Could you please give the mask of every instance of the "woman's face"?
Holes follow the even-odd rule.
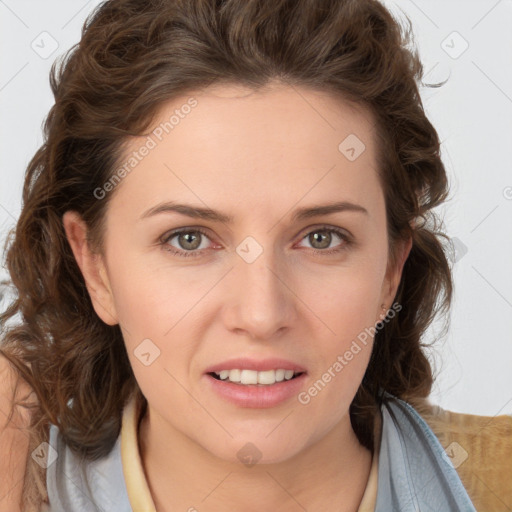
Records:
[[[177,99],[162,109],[150,135],[131,140],[126,152],[125,172],[115,189],[106,217],[105,259],[98,263],[105,293],[92,293],[95,310],[106,323],[120,323],[136,379],[149,404],[151,416],[222,459],[236,461],[247,450],[259,450],[260,463],[287,460],[326,436],[336,426],[350,427],[348,410],[366,369],[372,349],[372,329],[382,313],[382,304],[391,308],[402,268],[387,271],[388,245],[384,196],[376,173],[375,134],[370,116],[327,94],[277,85],[257,94],[243,88],[223,85]],[[219,381],[207,373],[216,370],[268,370],[263,374],[243,371],[244,379],[283,378],[268,369],[302,369],[303,375],[282,383],[253,385]],[[339,205],[323,212],[311,209]],[[229,375],[237,381],[237,371]]]

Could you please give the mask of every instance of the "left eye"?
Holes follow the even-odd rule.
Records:
[[[311,244],[311,248],[316,251],[329,252],[333,252],[333,250],[325,251],[325,249],[333,249],[330,245],[334,238],[338,238],[345,243],[340,247],[334,249],[335,250],[341,250],[348,242],[348,237],[340,230],[333,228],[316,228],[301,239],[307,241]]]

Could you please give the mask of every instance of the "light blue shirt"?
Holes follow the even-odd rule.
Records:
[[[375,512],[477,512],[474,507],[454,467],[434,433],[412,406],[385,392],[382,407],[382,435],[380,444],[378,466],[378,485]],[[58,453],[57,460],[47,468],[47,486],[51,512],[146,512],[131,509],[123,473],[119,437],[109,455],[97,461],[80,460],[64,443],[57,427],[50,425],[50,444]]]

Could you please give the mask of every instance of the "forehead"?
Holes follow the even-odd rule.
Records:
[[[285,156],[303,158],[315,153],[316,149],[338,158],[340,152],[339,143],[350,135],[358,137],[372,155],[374,121],[368,109],[342,99],[324,91],[273,83],[256,91],[240,85],[227,84],[212,86],[202,91],[177,98],[162,106],[154,124],[157,138],[174,139],[176,145],[183,143],[206,150],[214,148],[218,157],[240,156],[263,158],[271,152],[293,150]],[[192,98],[195,104],[193,108],[187,107]],[[174,117],[172,129],[168,124]]]
[[[123,165],[144,146],[150,147],[134,164],[118,186],[117,193],[127,198],[134,207],[142,207],[176,195],[197,201],[233,204],[244,201],[260,207],[267,203],[281,204],[298,202],[306,194],[310,200],[325,199],[325,194],[339,192],[337,198],[365,202],[379,191],[375,157],[375,136],[373,119],[367,110],[349,103],[326,92],[317,91],[309,88],[273,85],[257,91],[238,85],[225,84],[212,87],[175,98],[161,107],[148,135],[131,139],[126,146]]]

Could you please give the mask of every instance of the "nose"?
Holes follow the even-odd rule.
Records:
[[[297,303],[290,284],[291,276],[289,271],[283,261],[278,262],[271,250],[264,250],[251,264],[236,254],[235,265],[229,276],[228,282],[225,283],[229,290],[223,308],[224,323],[227,329],[238,334],[244,334],[250,338],[261,341],[273,339],[277,336],[281,336],[293,326],[297,318]]]

